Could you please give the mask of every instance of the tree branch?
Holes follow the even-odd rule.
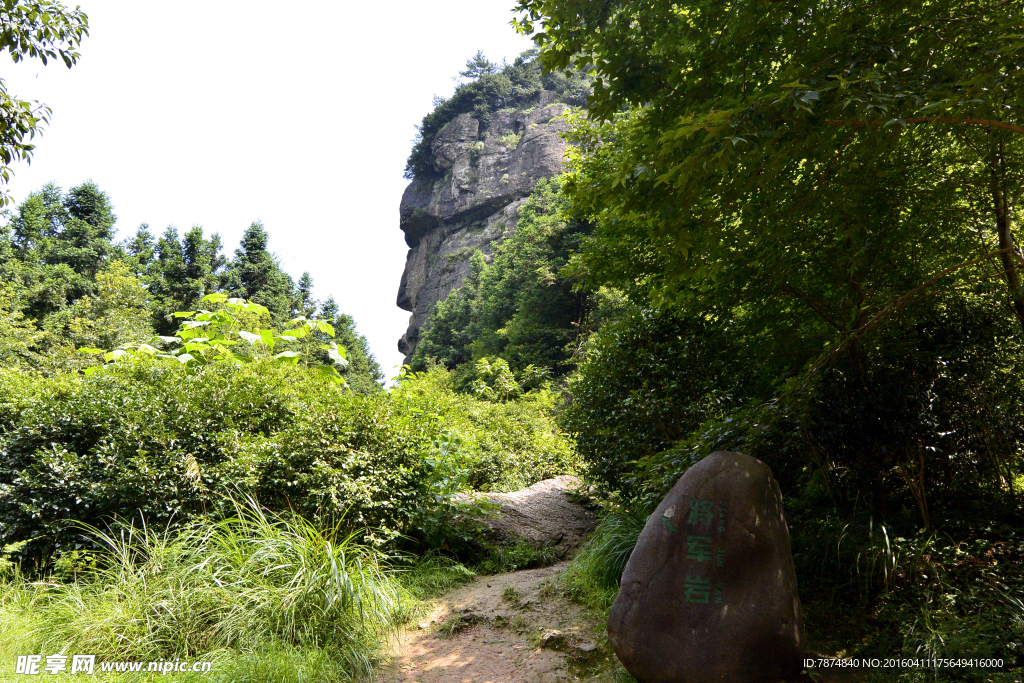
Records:
[[[903,124],[933,123],[957,123],[1004,129],[1017,133],[1024,134],[1024,127],[1016,124],[993,120],[972,118],[936,117],[917,117],[902,120]],[[840,120],[836,121],[826,121],[824,125],[835,126],[849,126],[858,127],[866,125],[877,126],[883,126],[888,124],[878,121],[857,121],[853,120],[847,121]]]

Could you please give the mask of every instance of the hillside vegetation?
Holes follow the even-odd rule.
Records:
[[[89,182],[66,193],[50,185],[17,207],[0,238],[0,502],[0,656],[86,647],[120,658],[216,657],[219,680],[355,680],[374,670],[387,637],[417,612],[418,602],[480,573],[523,568],[554,559],[541,548],[490,546],[479,538],[460,492],[513,490],[560,473],[583,477],[602,522],[556,588],[599,616],[610,606],[643,523],[688,467],[718,448],[746,452],[769,464],[783,491],[810,651],[840,657],[998,658],[999,668],[880,669],[861,673],[876,680],[1015,681],[1024,673],[1024,295],[1015,204],[1024,193],[1024,16],[1014,3],[947,0],[930,3],[652,3],[633,0],[519,0],[517,26],[542,48],[500,68],[478,54],[468,62],[462,85],[425,117],[406,172],[419,179],[434,174],[430,143],[447,122],[464,112],[480,118],[549,89],[588,105],[569,115],[571,146],[564,175],[539,183],[490,259],[477,252],[464,284],[437,304],[409,366],[386,391],[372,354],[334,303],[313,301],[309,276],[294,284],[267,251],[268,232],[254,223],[230,261],[201,229],[114,242],[110,200]]]

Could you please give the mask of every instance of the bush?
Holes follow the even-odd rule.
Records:
[[[409,376],[393,393],[393,399],[408,418],[414,420],[420,430],[436,439],[445,431],[453,438],[448,442],[453,446],[446,467],[462,472],[469,488],[480,491],[501,492],[521,489],[542,480],[563,474],[580,474],[580,463],[573,450],[573,442],[555,425],[558,399],[550,389],[540,388],[523,394],[519,399],[505,402],[491,402],[455,391],[456,376],[441,366],[433,366],[429,371]],[[433,452],[440,453],[440,441]]]
[[[663,451],[692,432],[711,417],[724,414],[738,400],[726,388],[737,381],[728,357],[731,345],[724,333],[702,320],[643,310],[626,314],[622,319],[604,326],[588,343],[585,359],[568,384],[573,399],[561,417],[562,426],[575,436],[580,457],[587,463],[590,475],[607,491],[632,497],[647,480],[637,467],[637,462]]]
[[[75,526],[80,520],[99,527],[116,520],[140,520],[157,527],[184,523],[195,517],[230,515],[224,494],[237,486],[254,494],[273,511],[291,510],[328,523],[344,516],[347,525],[368,529],[366,540],[380,544],[404,534],[428,545],[443,545],[448,534],[455,493],[468,486],[482,490],[512,490],[577,469],[570,442],[553,426],[554,396],[538,390],[515,402],[494,404],[452,391],[450,375],[442,369],[406,378],[395,391],[360,395],[338,388],[304,368],[263,361],[240,365],[220,361],[195,368],[141,358],[105,366],[88,376],[60,375],[49,378],[13,370],[0,370],[0,525],[0,545],[25,541],[14,557],[43,570],[54,557],[91,547]]]

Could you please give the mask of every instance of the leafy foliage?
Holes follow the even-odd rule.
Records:
[[[256,327],[282,327],[295,320],[320,318],[337,330],[342,347],[351,350],[350,363],[340,370],[349,385],[359,392],[380,391],[383,376],[364,338],[356,332],[352,317],[340,313],[332,297],[322,304],[312,297],[312,279],[306,272],[297,287],[267,248],[269,236],[260,223],[250,226],[233,261],[225,259],[218,234],[206,237],[198,225],[181,237],[172,225],[157,240],[146,224],[140,226],[133,237],[121,243],[113,242],[115,217],[109,197],[90,181],[64,192],[52,183],[28,197],[0,230],[0,277],[7,283],[4,289],[5,328],[11,333],[0,342],[19,363],[48,372],[83,369],[91,363],[73,352],[75,347],[132,348],[157,353],[150,343],[153,332],[171,338],[179,328],[178,311],[193,310],[209,295],[226,302],[229,294],[244,294],[267,303],[267,320],[249,320]],[[303,362],[331,365],[332,339],[314,326],[303,345]]]
[[[60,59],[69,68],[75,64],[80,56],[76,49],[84,36],[88,35],[88,17],[77,7],[71,11],[61,3],[48,0],[5,0],[0,7],[0,52],[7,51],[15,63],[27,58],[39,59],[45,66],[49,60]],[[5,184],[11,177],[11,164],[21,160],[30,161],[35,146],[29,142],[43,125],[49,122],[50,109],[44,105],[17,99],[10,95],[4,82],[0,79],[0,178]],[[0,193],[0,207],[10,201],[6,191]]]
[[[0,544],[27,541],[17,557],[43,563],[56,554],[86,547],[75,525],[81,520],[97,526],[114,519],[136,519],[141,512],[152,527],[185,522],[197,515],[225,515],[223,492],[241,486],[273,510],[294,510],[307,517],[344,518],[351,525],[370,528],[370,539],[382,543],[401,533],[425,539],[436,532],[437,510],[450,511],[459,482],[484,490],[511,490],[574,468],[570,445],[552,424],[553,397],[543,392],[516,403],[491,404],[454,392],[447,372],[440,370],[404,380],[399,390],[362,395],[339,390],[304,367],[258,359],[248,363],[213,362],[186,365],[141,355],[101,367],[87,376],[60,374],[47,378],[7,368],[0,373],[0,446],[5,456],[0,471]]]

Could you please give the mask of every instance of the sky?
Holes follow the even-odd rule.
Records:
[[[315,298],[335,297],[341,310],[353,316],[388,378],[395,375],[403,358],[396,346],[410,315],[394,305],[407,250],[399,225],[399,202],[407,184],[402,172],[419,122],[432,108],[433,95],[450,96],[467,59],[480,49],[494,62],[513,59],[533,44],[510,27],[515,0],[454,0],[371,2],[310,1],[292,6],[256,0],[179,0],[171,4],[134,0],[80,0],[89,18],[89,36],[82,42],[80,60],[70,71],[61,63],[5,62],[1,74],[12,96],[49,104],[54,114],[40,137],[30,165],[18,163],[7,189],[17,203],[52,180],[66,190],[90,178],[112,199],[119,239],[130,236],[144,222],[158,235],[170,224],[184,232],[195,225],[220,234],[227,254],[232,255],[245,229],[256,219],[263,222],[270,236],[269,247],[296,281],[304,270],[312,274]]]

